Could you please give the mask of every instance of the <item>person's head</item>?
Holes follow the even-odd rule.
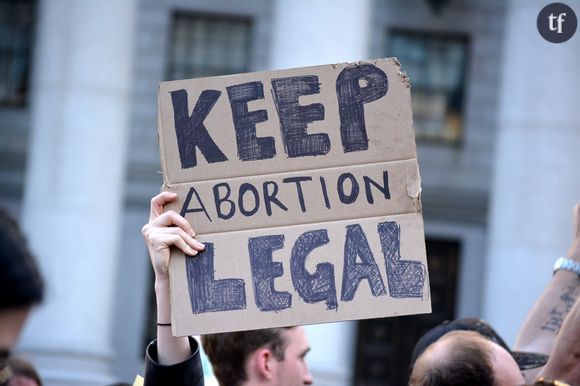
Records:
[[[465,386],[469,385],[490,386],[518,385],[523,383],[524,379],[515,360],[504,348],[473,331],[453,331],[446,334],[428,347],[417,359],[414,365],[409,382],[409,386]]]
[[[309,344],[303,327],[276,328],[206,335],[201,338],[203,347],[211,362],[216,377],[222,386],[262,385],[283,386],[310,385],[312,381],[305,359],[309,349]]]
[[[532,353],[517,351],[512,351],[506,343],[492,327],[483,320],[475,318],[465,318],[442,323],[428,331],[416,342],[411,359],[411,374],[417,373],[415,368],[420,359],[426,359],[423,355],[429,349],[444,338],[449,334],[456,331],[471,331],[477,335],[469,334],[466,339],[456,341],[456,345],[460,348],[462,342],[466,344],[473,340],[473,337],[479,337],[488,343],[494,343],[490,347],[495,356],[493,357],[500,357],[506,353],[510,356],[510,360],[499,363],[492,362],[492,370],[502,371],[501,364],[507,364],[509,368],[515,363],[519,370],[527,370],[539,367],[545,365],[548,360],[548,356],[543,354]],[[431,371],[444,371],[444,366],[449,362],[427,362],[437,365],[433,367],[423,367]],[[449,341],[443,341],[443,343],[449,343]],[[466,367],[470,363],[464,363]]]
[[[19,229],[16,222],[0,207],[0,373],[4,374],[3,378],[6,378],[6,361],[9,357],[9,353],[17,341],[29,311],[32,306],[42,301],[44,288],[43,281],[32,255],[28,249],[26,241]]]
[[[28,308],[42,301],[44,286],[42,278],[33,256],[28,248],[26,240],[19,228],[15,220],[9,216],[7,212],[0,208],[0,311]]]

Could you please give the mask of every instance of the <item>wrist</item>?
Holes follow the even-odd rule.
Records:
[[[572,260],[579,262],[580,262],[580,245],[576,243],[574,243],[568,250],[567,257]]]
[[[156,280],[154,286],[156,300],[158,307],[167,307],[170,301],[170,285],[168,280]]]
[[[157,308],[157,321],[161,323],[170,323],[171,319],[170,292],[169,281],[160,281],[156,280],[155,284],[155,288]]]
[[[156,276],[154,284],[155,292],[169,290],[170,285],[169,278],[168,276],[164,277],[160,277]]]

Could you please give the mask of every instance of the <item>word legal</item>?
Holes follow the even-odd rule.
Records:
[[[196,257],[185,259],[191,306],[193,314],[210,312],[246,309],[246,284],[243,279],[235,278],[215,280],[214,259],[215,248],[213,243],[205,243],[206,249]],[[293,287],[300,298],[306,303],[325,302],[327,310],[334,310],[338,308],[337,289],[333,264],[328,262],[318,264],[314,272],[309,272],[306,267],[306,262],[310,253],[317,248],[322,248],[330,242],[326,228],[302,233],[295,242],[290,253],[290,274]],[[293,307],[293,294],[286,291],[276,291],[274,284],[275,279],[285,275],[282,263],[273,261],[273,252],[284,248],[285,238],[283,234],[277,234],[248,238],[248,255],[252,277],[255,302],[258,309],[263,312],[280,311]],[[387,292],[382,275],[363,230],[359,224],[347,225],[344,240],[344,260],[340,298],[344,302],[353,301],[360,282],[367,281],[373,296],[386,296]],[[395,221],[379,222],[377,228],[386,269],[386,278],[390,296],[394,298],[422,298],[426,269],[420,261],[401,260],[400,249],[400,227]]]

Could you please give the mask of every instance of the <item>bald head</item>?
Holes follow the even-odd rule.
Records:
[[[524,379],[516,362],[508,351],[474,331],[451,331],[430,345],[425,352],[418,357],[413,368],[409,382],[409,386],[465,386],[469,385],[490,386],[510,386],[524,384]]]
[[[510,386],[524,384],[524,379],[516,362],[508,351],[474,331],[451,331],[432,344],[417,358],[409,382],[409,386],[465,386],[469,385],[492,386]]]
[[[438,385],[457,386],[470,385],[495,386],[492,367],[492,353],[487,340],[477,333],[472,331],[454,331],[448,333],[432,344],[417,358],[409,382],[409,386],[433,386]]]

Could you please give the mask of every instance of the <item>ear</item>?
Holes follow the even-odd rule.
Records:
[[[277,361],[273,354],[269,349],[265,348],[258,348],[252,355],[250,359],[250,364],[251,370],[255,376],[256,376],[260,379],[272,379],[273,375],[276,370]]]

